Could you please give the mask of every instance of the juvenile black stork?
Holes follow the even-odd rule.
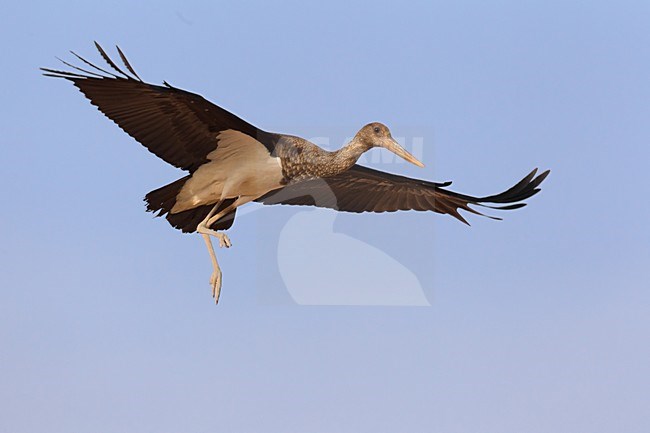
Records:
[[[210,237],[216,237],[221,247],[230,247],[231,243],[224,231],[232,226],[237,208],[250,201],[273,204],[309,205],[349,212],[381,212],[401,210],[433,211],[442,214],[448,214],[467,224],[459,209],[486,217],[468,205],[474,205],[503,210],[517,209],[525,205],[522,201],[536,194],[549,171],[537,175],[537,168],[511,188],[499,194],[481,197],[460,194],[446,189],[452,182],[438,183],[400,176],[356,165],[358,158],[365,152],[375,147],[382,147],[422,168],[422,163],[397,143],[386,126],[376,122],[365,125],[346,146],[332,153],[300,137],[263,131],[198,95],[176,88],[164,81],[162,86],[149,84],[141,80],[120,49],[116,47],[126,71],[119,67],[95,41],[96,49],[113,71],[102,69],[73,52],[74,56],[92,70],[82,68],[60,60],[76,72],[42,68],[44,75],[69,80],[104,114],[128,134],[165,162],[188,172],[186,176],[147,194],[145,198],[148,211],[164,216],[172,226],[184,232],[199,232],[207,245],[213,267],[210,282],[214,299],[218,303],[222,281],[222,275]]]

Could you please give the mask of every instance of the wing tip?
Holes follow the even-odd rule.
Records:
[[[541,191],[540,184],[547,178],[552,170],[548,169],[540,173],[538,168],[535,168],[512,187],[505,191],[495,195],[484,197],[475,197],[459,194],[443,189],[438,190],[464,203],[459,206],[456,200],[456,206],[462,210],[468,211],[495,220],[502,220],[502,218],[481,213],[469,207],[469,205],[475,205],[500,211],[506,211],[519,209],[528,205],[524,201],[537,194]],[[459,217],[455,213],[449,212],[442,212],[450,214],[463,222],[468,223]]]
[[[145,83],[136,72],[126,57],[123,51],[116,44],[116,48],[120,57],[126,68],[133,76],[126,73],[119,67],[115,63],[108,55],[101,45],[95,39],[93,43],[103,59],[116,73],[111,72],[92,63],[72,50],[68,51],[76,58],[96,71],[84,69],[74,65],[60,58],[55,56],[55,58],[65,65],[84,74],[79,74],[75,72],[67,71],[62,71],[49,68],[39,68],[45,73],[42,75],[72,80],[77,79],[105,79],[128,80],[136,80]]]

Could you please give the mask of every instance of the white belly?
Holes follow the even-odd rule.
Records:
[[[217,137],[218,143],[217,149],[208,155],[209,162],[200,167],[185,184],[181,189],[171,213],[176,213],[196,207],[200,205],[213,204],[223,199],[247,196],[254,198],[260,197],[268,192],[281,186],[282,172],[279,158],[272,157],[265,146],[253,138],[243,133],[232,130],[222,131]]]

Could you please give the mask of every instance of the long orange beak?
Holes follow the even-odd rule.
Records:
[[[385,148],[389,150],[405,160],[419,167],[423,168],[424,164],[417,159],[410,153],[400,145],[394,139],[390,138],[388,142],[385,144]]]

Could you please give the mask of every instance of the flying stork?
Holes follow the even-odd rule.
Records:
[[[381,212],[401,210],[433,211],[442,214],[448,214],[467,224],[459,209],[487,217],[470,206],[474,205],[503,210],[517,209],[526,205],[521,202],[540,191],[538,187],[549,174],[548,170],[538,175],[536,168],[511,188],[499,194],[483,197],[464,195],[446,189],[452,182],[439,183],[400,176],[357,165],[358,158],[371,148],[382,147],[420,167],[425,166],[394,140],[387,126],[375,121],[362,127],[347,145],[336,151],[327,151],[300,137],[263,131],[198,95],[172,86],[164,81],[162,86],[143,82],[120,49],[116,47],[126,71],[116,64],[95,41],[96,49],[113,71],[102,69],[73,52],[75,57],[91,69],[85,69],[60,60],[75,71],[65,71],[43,68],[44,75],[69,80],[105,115],[151,152],[169,164],[188,172],[186,176],[147,194],[145,198],[147,210],[165,218],[175,228],[187,233],[198,232],[205,241],[213,267],[210,283],[214,300],[218,303],[222,282],[222,275],[210,236],[216,237],[221,247],[230,247],[231,243],[224,231],[232,226],[237,208],[252,201],[270,204],[309,205],[349,212]]]

